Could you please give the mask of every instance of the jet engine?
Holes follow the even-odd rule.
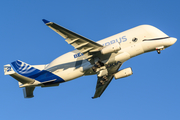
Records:
[[[117,42],[115,43],[110,45],[103,48],[101,51],[102,54],[106,54],[119,51],[121,48],[119,43]]]
[[[121,70],[114,74],[115,79],[119,79],[122,78],[127,77],[133,74],[132,69],[130,67],[122,70]]]

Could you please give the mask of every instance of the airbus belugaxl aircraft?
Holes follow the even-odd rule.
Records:
[[[97,42],[91,40],[75,33],[67,29],[47,20],[43,19],[43,22],[49,27],[63,37],[67,43],[73,46],[76,50],[67,53],[59,57],[54,60],[49,64],[43,65],[30,65],[26,63],[19,60],[13,62],[4,66],[4,71],[5,75],[9,75],[17,80],[20,88],[24,87],[23,91],[25,98],[29,98],[34,97],[33,92],[36,86],[47,87],[59,86],[60,83],[66,82],[82,76],[91,75],[97,74],[97,81],[96,90],[93,98],[100,97],[109,84],[113,78],[118,79],[126,77],[132,75],[133,73],[131,68],[127,68],[119,71],[119,69],[123,63],[131,58],[144,53],[152,51],[157,51],[158,55],[163,50],[168,47],[172,45],[176,42],[177,38],[170,37],[158,29],[152,26],[148,25],[142,25],[104,39]]]

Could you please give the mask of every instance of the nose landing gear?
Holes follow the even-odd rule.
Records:
[[[163,51],[165,49],[164,46],[159,46],[161,47],[156,47],[156,50],[158,54],[160,54],[162,49]]]
[[[158,49],[156,50],[159,55],[161,52],[161,51],[162,50]]]

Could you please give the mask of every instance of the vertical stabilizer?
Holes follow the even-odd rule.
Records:
[[[18,60],[16,61],[15,61],[11,63],[14,68],[17,72],[19,74],[23,76],[33,78],[34,76],[35,75],[36,75],[42,71],[38,69],[37,69],[34,67],[33,67],[30,65],[26,63],[19,60]]]
[[[25,84],[31,84],[35,82],[36,81],[32,79],[19,74],[14,71],[10,64],[6,64],[8,65],[4,65],[4,73],[5,75],[9,75],[17,80],[18,80],[19,87],[20,87]],[[30,98],[34,97],[33,92],[35,88],[36,87],[32,86],[30,87],[26,87],[23,89],[24,97],[25,98]]]

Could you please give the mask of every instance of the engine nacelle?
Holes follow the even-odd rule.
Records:
[[[119,51],[121,48],[119,43],[117,42],[115,43],[110,45],[103,48],[101,51],[102,54],[106,54]]]
[[[118,72],[114,74],[115,79],[117,79],[127,77],[133,74],[132,69],[130,67],[128,68],[121,70]]]

